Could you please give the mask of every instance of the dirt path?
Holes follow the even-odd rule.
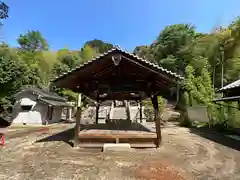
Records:
[[[198,179],[240,179],[240,155],[239,151],[233,149],[203,138],[191,133],[189,129],[177,127],[173,127],[168,129],[164,129],[165,139],[164,145],[166,151],[164,153],[169,155],[169,159],[171,158],[175,162],[181,162],[181,166],[187,171],[195,175]],[[211,134],[212,137],[219,135]],[[174,156],[170,155],[174,153]]]
[[[144,176],[141,168],[148,164],[152,164],[162,166],[163,162],[168,164],[178,172],[186,179],[192,179],[211,180],[216,179],[233,180],[240,179],[240,151],[234,149],[209,140],[193,133],[189,129],[173,126],[163,129],[163,144],[161,148],[157,150],[153,149],[137,150],[134,152],[111,152],[103,153],[96,150],[89,150],[73,149],[70,145],[66,143],[72,135],[73,124],[61,124],[61,125],[49,127],[48,129],[35,128],[14,129],[6,134],[6,138],[7,142],[6,146],[0,149],[0,179],[21,179],[25,180],[30,179],[75,179],[98,180],[102,179],[111,180],[124,180],[139,179]],[[221,138],[217,135],[210,134],[210,136],[217,136]],[[42,140],[38,142],[34,141]],[[57,135],[53,134],[60,133]]]

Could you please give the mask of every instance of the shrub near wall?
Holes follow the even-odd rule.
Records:
[[[147,121],[154,121],[154,110],[151,99],[149,98],[143,101],[143,106],[145,106],[144,111],[144,113],[147,119]],[[165,107],[164,99],[160,96],[158,96],[158,105],[160,113],[162,113]]]

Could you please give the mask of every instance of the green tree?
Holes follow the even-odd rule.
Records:
[[[133,53],[140,57],[153,63],[157,63],[155,58],[156,58],[152,48],[150,46],[144,45],[146,46],[138,46],[134,49]]]
[[[50,86],[50,81],[52,77],[52,74],[55,63],[56,65],[57,58],[57,54],[55,52],[47,51],[43,51],[39,59],[38,58],[38,63],[37,67],[39,67],[40,71],[38,74],[39,74],[39,77],[41,80],[42,87],[47,88]]]
[[[2,20],[8,18],[8,15],[9,9],[8,5],[4,3],[4,2],[0,0],[0,41],[1,43],[2,34],[1,29],[2,31],[2,24],[3,26]]]
[[[63,64],[67,65],[70,69],[72,69],[81,62],[81,58],[78,51],[70,51],[66,48],[63,49],[60,49],[57,53],[58,58],[57,56],[58,61],[59,61]]]
[[[80,54],[80,52],[76,51],[71,51],[66,48],[62,48],[64,49],[60,49],[57,53],[57,60],[56,60],[52,70],[52,78],[54,78],[64,73],[69,71],[74,68],[79,64],[82,62]],[[59,88],[55,88],[55,91],[60,95],[66,98],[70,101],[76,101],[77,95],[77,94],[70,90]]]
[[[172,55],[168,55],[167,57],[160,60],[159,63],[165,68],[174,72],[177,72],[178,71],[177,67],[178,68],[176,65],[177,58]]]
[[[94,49],[97,53],[102,53],[100,54],[104,53],[113,48],[113,45],[109,43],[107,43],[101,40],[95,39],[94,40],[88,41],[83,45],[85,46],[87,45]]]
[[[0,104],[3,110],[5,106],[7,106],[11,105],[13,98],[13,96],[23,85],[28,84],[29,80],[28,76],[29,72],[28,66],[22,61],[19,59],[17,53],[13,50],[9,48],[6,44],[2,44],[1,46],[0,44]]]
[[[82,62],[80,54],[80,52],[76,51],[70,51],[66,48],[62,48],[64,49],[60,49],[57,53],[57,58],[54,64],[52,74],[54,76],[58,76],[74,68],[79,64]]]
[[[190,62],[192,58],[192,53],[191,55],[192,49],[192,44],[196,36],[195,27],[192,26],[188,24],[174,24],[176,25],[171,25],[166,27],[159,35],[157,39],[152,46],[156,55],[158,63],[162,65],[163,67],[165,66],[169,66],[167,59],[171,61],[175,60],[175,67],[172,67],[172,69],[177,69],[178,73],[183,75],[184,74],[186,65]],[[165,59],[165,60],[161,62],[161,59]]]
[[[9,8],[7,4],[6,4],[2,1],[0,1],[0,19],[4,19],[8,18],[8,16]]]
[[[87,62],[87,61],[92,59],[92,58],[96,56],[96,54],[97,54],[95,50],[88,45],[85,45],[82,49],[80,54],[82,59],[82,62]]]
[[[184,86],[187,91],[188,95],[187,96],[188,100],[187,101],[189,105],[194,105],[199,104],[207,106],[209,117],[211,124],[215,121],[216,121],[217,112],[216,111],[216,107],[213,102],[214,96],[215,96],[214,91],[211,80],[211,78],[210,74],[208,70],[209,69],[207,59],[202,58],[204,59],[201,60],[205,63],[199,74],[197,76],[196,70],[190,65],[189,64],[186,68],[186,78]]]
[[[34,51],[32,52],[39,51],[48,50],[48,46],[47,42],[43,37],[40,32],[41,31],[29,31],[25,34],[21,34],[17,40],[19,45],[22,50],[29,51]]]
[[[46,88],[49,84],[49,77],[51,77],[51,73],[48,71],[51,71],[52,67],[52,60],[47,60],[45,55],[44,57],[44,51],[48,49],[48,45],[46,40],[41,34],[39,31],[29,31],[25,34],[19,36],[18,41],[20,48],[18,53],[20,58],[24,61],[25,61],[29,68],[30,69],[29,74],[30,81],[29,83],[38,87],[42,88]]]

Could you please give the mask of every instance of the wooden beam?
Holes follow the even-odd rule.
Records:
[[[79,146],[79,137],[80,129],[81,113],[81,94],[79,94],[78,97],[77,105],[76,120],[75,130],[74,143],[75,148],[78,144]]]
[[[151,67],[147,67],[147,65],[144,65],[139,62],[136,61],[129,58],[125,56],[123,56],[124,58],[137,65],[138,66],[143,68],[154,73],[159,75],[165,79],[166,80],[171,82],[175,81],[172,79],[176,79],[173,77],[171,78],[166,76],[165,74],[164,76],[165,72],[161,72],[161,73],[157,71]]]
[[[155,96],[151,97],[152,102],[154,109],[154,117],[156,129],[156,133],[157,137],[156,142],[156,146],[158,149],[161,143],[162,138],[161,133],[160,120],[160,116],[159,112],[158,103],[157,95],[153,95]]]
[[[115,78],[99,79],[99,81],[94,79],[90,79],[90,81],[87,81],[83,83],[80,83],[78,87],[73,89],[74,91],[82,93],[92,97],[95,96],[95,101],[96,99],[96,95],[98,95],[94,92],[98,89],[100,94],[101,93],[118,92],[134,92],[145,91],[143,92],[153,91],[152,87],[147,88],[146,84],[150,84],[148,82],[153,80],[151,79],[142,79],[139,77],[135,79],[131,77],[132,78],[123,75],[121,79]],[[162,89],[164,90],[169,88],[169,86],[163,83],[158,84],[160,83],[158,81],[154,80],[155,91],[158,89]],[[90,94],[94,94],[95,95],[90,95]]]
[[[110,66],[109,66],[101,71],[101,72],[95,74],[94,77],[95,78],[100,78],[105,75],[110,75],[108,74],[116,71],[116,66],[113,66],[111,63]]]
[[[118,101],[125,100],[138,100],[141,98],[139,97],[133,97],[128,95],[124,95],[120,96],[115,94],[109,94],[105,97],[99,99],[102,101],[111,100],[120,100]]]
[[[172,83],[172,82],[170,83],[169,81],[162,79],[158,80],[160,79],[155,76],[151,76],[147,75],[144,76],[142,73],[144,72],[139,72],[135,71],[137,72],[133,72],[130,74],[135,75],[133,76],[139,79],[145,80],[145,82],[152,81],[154,78],[155,80],[154,79],[155,83],[155,84],[159,84],[159,88],[160,87],[168,88]]]
[[[128,77],[123,77],[123,79],[105,79],[107,80],[101,79],[98,83],[95,81],[90,81],[86,82],[81,85],[79,85],[78,91],[83,92],[92,92],[97,90],[98,88],[100,94],[101,93],[106,93],[106,91],[118,92],[125,91],[130,91],[132,92],[137,91],[135,92],[142,91],[144,88],[145,90],[146,82],[147,81],[139,81],[136,79],[131,79],[130,81]]]

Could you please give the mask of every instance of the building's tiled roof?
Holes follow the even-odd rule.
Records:
[[[58,95],[56,93],[41,89],[34,87],[27,87],[25,88],[24,88],[19,92],[15,95],[17,95],[23,92],[33,92],[33,93],[41,96],[41,98],[55,100],[55,101],[59,101],[66,102],[66,99],[62,97],[61,97]]]
[[[238,80],[233,82],[225,86],[218,90],[220,91],[220,92],[228,90],[235,88],[240,87],[240,79]]]
[[[67,102],[60,101],[52,100],[42,98],[38,99],[44,103],[54,106],[65,106],[63,107],[72,106],[69,104],[67,104]]]
[[[66,99],[56,94],[56,93],[41,89],[34,87],[26,87],[24,88],[19,92],[14,96],[16,96],[21,93],[26,92],[32,92],[32,93],[37,95],[39,96],[38,100],[44,103],[46,103],[53,106],[63,106],[67,107],[68,106],[72,106],[68,104]]]
[[[63,74],[59,76],[52,80],[55,81],[61,78],[74,71],[76,71],[83,67],[84,66],[93,62],[103,57],[103,56],[107,56],[110,53],[117,50],[117,51],[121,51],[120,52],[128,55],[129,56],[153,67],[174,77],[177,79],[181,80],[185,79],[183,77],[164,68],[156,64],[149,62],[149,61],[139,57],[135,55],[134,54],[122,49],[117,45],[118,46],[116,46],[110,50],[96,57],[91,60],[90,60],[85,63],[80,65],[73,69],[68,71],[69,72],[63,73]]]

